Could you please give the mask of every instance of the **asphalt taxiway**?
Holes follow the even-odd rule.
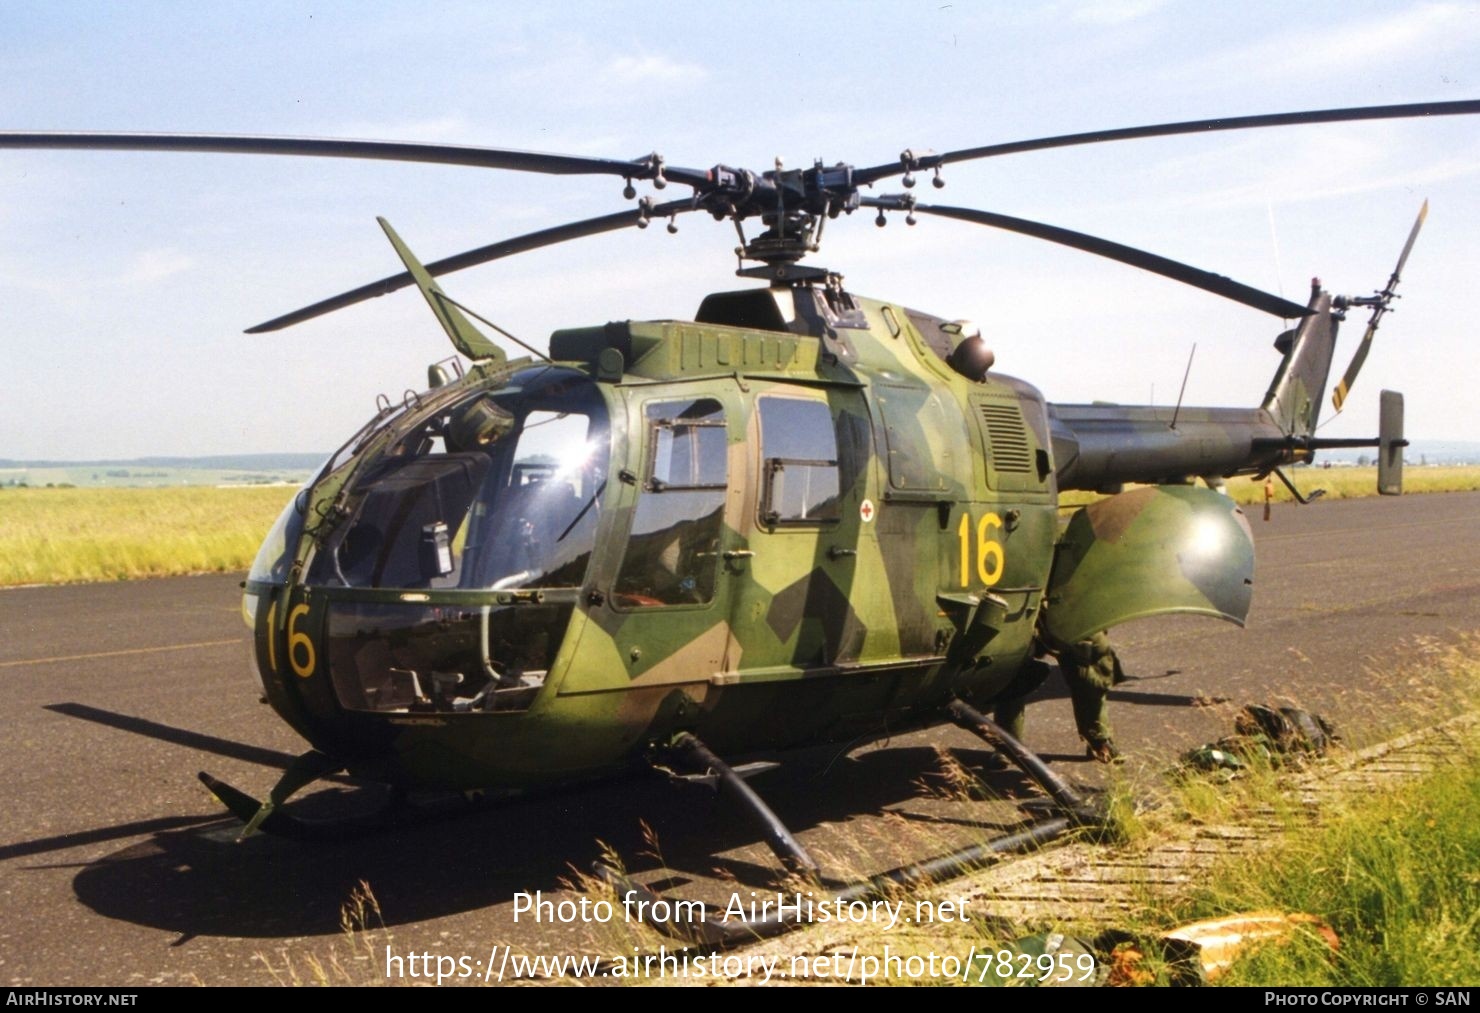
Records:
[[[485,955],[497,943],[553,952],[608,944],[586,925],[514,923],[513,902],[518,893],[553,892],[610,846],[638,872],[664,866],[674,890],[702,890],[716,869],[739,884],[767,884],[774,864],[746,826],[700,789],[675,789],[656,779],[634,779],[499,805],[465,818],[341,844],[310,846],[260,837],[243,843],[193,775],[203,768],[244,789],[263,794],[303,743],[258,700],[235,575],[0,591],[0,726],[4,736],[0,837],[0,980],[10,985],[271,984],[287,964],[339,951],[341,906],[361,882],[370,884],[396,951]],[[1124,626],[1113,634],[1132,679],[1112,694],[1112,718],[1121,747],[1132,756],[1168,758],[1187,746],[1226,734],[1235,704],[1274,699],[1294,701],[1368,732],[1408,720],[1403,703],[1430,691],[1411,682],[1410,667],[1443,644],[1480,630],[1480,493],[1281,505],[1268,524],[1251,515],[1258,551],[1254,607],[1247,630],[1202,618],[1174,618]],[[851,751],[814,751],[752,782],[815,853],[840,866],[874,871],[932,854],[994,812],[933,798],[927,773],[939,768],[936,746],[950,747],[969,764],[986,755],[970,735],[945,727],[877,741]],[[1062,686],[1055,675],[1029,709],[1027,740],[1072,778],[1093,780],[1098,770],[1081,755]],[[351,973],[373,982],[381,970],[351,961]]]

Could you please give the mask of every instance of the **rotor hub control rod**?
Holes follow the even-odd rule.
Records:
[[[1064,810],[1079,822],[1093,822],[1097,819],[1093,806],[1040,758],[1023,744],[986,716],[957,698],[948,705],[947,710],[952,720],[960,727],[978,736],[1009,759],[1035,782]]]
[[[699,773],[711,772],[717,776],[719,789],[747,815],[763,832],[766,842],[788,871],[815,878],[820,872],[819,866],[781,820],[737,772],[711,751],[704,743],[691,733],[679,733],[665,752],[677,762]]]

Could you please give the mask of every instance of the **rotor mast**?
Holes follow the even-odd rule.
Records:
[[[809,170],[786,170],[778,157],[772,170],[761,173],[716,164],[707,174],[706,186],[695,189],[694,204],[718,220],[731,219],[741,242],[735,251],[739,261],[757,261],[762,266],[737,269],[737,275],[776,281],[793,281],[827,276],[826,269],[799,266],[800,259],[818,251],[825,222],[860,207],[860,198],[852,179],[852,166],[841,163],[826,168],[819,158]],[[764,229],[751,237],[746,235],[743,223],[746,218],[758,218]]]

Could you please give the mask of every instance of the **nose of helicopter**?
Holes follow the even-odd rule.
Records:
[[[577,606],[601,523],[610,450],[609,410],[596,384],[583,372],[541,366],[490,379],[473,377],[434,389],[372,423],[288,504],[266,539],[244,587],[243,616],[254,631],[255,669],[269,703],[316,747],[344,756],[374,757],[411,727],[439,727],[528,712],[544,688]]]

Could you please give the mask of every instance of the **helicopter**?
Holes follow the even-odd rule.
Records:
[[[748,757],[951,721],[983,737],[1046,789],[1062,812],[1024,832],[894,874],[894,883],[965,867],[991,852],[1042,842],[1097,817],[1086,799],[984,713],[1072,646],[1134,619],[1184,612],[1244,624],[1253,595],[1254,543],[1245,515],[1222,491],[1226,477],[1275,475],[1330,448],[1377,447],[1380,493],[1402,491],[1402,395],[1384,390],[1377,438],[1333,439],[1315,436],[1340,325],[1351,311],[1370,310],[1367,327],[1332,396],[1339,410],[1358,376],[1426,215],[1421,211],[1386,285],[1369,296],[1332,295],[1316,281],[1300,303],[1155,254],[1041,222],[917,199],[920,178],[940,189],[948,165],[1050,148],[1237,129],[1480,113],[1480,100],[1280,113],[1110,129],[938,152],[907,150],[890,163],[766,170],[670,166],[658,153],[626,160],[438,144],[218,135],[0,132],[0,149],[108,149],[380,159],[619,179],[630,208],[500,241],[424,264],[384,218],[379,221],[405,270],[249,328],[275,330],[408,286],[418,289],[458,355],[429,367],[427,388],[379,408],[294,496],[270,531],[242,587],[262,696],[311,746],[261,801],[202,772],[201,780],[251,832],[312,839],[359,833],[415,816],[414,792],[510,795],[654,768],[712,784],[738,803],[788,870],[815,875],[819,866],[746,781]],[[978,327],[848,291],[839,273],[809,264],[828,223],[857,213],[951,218],[1036,237],[1158,274],[1285,320],[1266,397],[1250,408],[1049,403],[1032,384],[1001,374]],[[763,284],[707,296],[691,319],[613,322],[554,330],[545,353],[518,340],[444,291],[437,277],[549,245],[697,213],[734,225],[741,276]],[[393,789],[385,811],[333,821],[300,819],[285,805],[296,791],[337,772]],[[1074,489],[1105,494],[1061,521],[1060,494]],[[672,200],[637,194],[637,183],[690,191]],[[903,192],[870,196],[862,190],[897,176]],[[619,890],[644,890],[606,869]],[[489,332],[523,347],[514,357]]]

